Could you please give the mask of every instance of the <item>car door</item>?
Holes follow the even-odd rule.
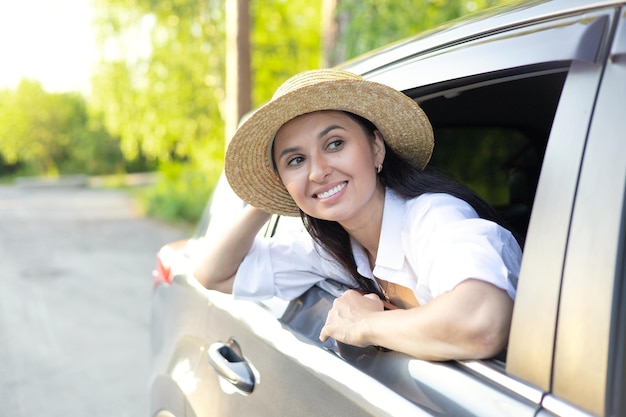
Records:
[[[362,69],[368,78],[402,89],[419,101],[429,115],[441,113],[441,120],[434,123],[452,123],[446,120],[454,110],[478,116],[468,105],[483,106],[512,90],[503,87],[508,83],[525,77],[531,81],[526,88],[541,85],[539,80],[561,73],[564,78],[549,133],[525,242],[524,256],[505,371],[492,377],[506,376],[513,379],[502,378],[502,383],[535,404],[538,410],[544,407],[557,411],[549,395],[542,401],[544,394],[559,390],[570,401],[558,404],[565,414],[582,409],[602,416],[606,400],[598,401],[608,393],[598,381],[607,377],[609,346],[608,341],[610,312],[617,308],[612,298],[613,272],[605,275],[608,290],[594,304],[604,306],[594,323],[605,331],[601,339],[585,338],[591,345],[602,339],[605,346],[585,351],[599,362],[587,368],[585,356],[572,354],[580,345],[575,336],[580,316],[570,313],[584,304],[582,296],[589,293],[590,287],[581,289],[575,279],[563,274],[567,259],[570,264],[581,261],[580,253],[570,256],[566,249],[572,243],[570,234],[574,227],[582,235],[577,241],[588,249],[592,241],[582,236],[594,228],[588,216],[581,214],[578,223],[573,215],[579,189],[579,180],[590,127],[614,126],[616,113],[606,114],[600,123],[591,124],[599,84],[610,74],[618,79],[622,32],[617,29],[617,39],[610,56],[611,67],[605,68],[611,39],[621,15],[618,7],[608,7],[604,9],[576,10],[560,18],[538,19],[531,25],[503,30],[491,35],[467,34],[469,41],[452,43],[449,48],[433,45],[430,51],[398,59],[402,45],[389,53],[398,61],[376,67],[369,63],[357,63],[351,68]],[[615,162],[617,179],[603,201],[608,203],[608,195],[620,202],[607,229],[622,230],[619,216],[622,212],[623,176],[620,163]],[[484,101],[478,99],[456,106],[452,104],[465,94],[475,93],[491,84],[495,92]],[[594,390],[585,382],[571,392],[575,370],[583,367],[587,370],[579,377],[595,375]],[[537,90],[535,99],[536,117],[542,118],[545,94]],[[509,107],[503,100],[504,116],[524,111],[522,106],[534,104],[521,102],[519,107]],[[615,96],[621,94],[621,89],[605,86],[612,91],[612,109],[621,109]],[[491,374],[491,369],[483,369],[489,362],[471,363],[473,370]],[[464,119],[460,116],[457,125],[480,123],[476,118]],[[614,254],[620,241],[612,235],[610,254]],[[614,146],[609,148],[623,162],[623,153]],[[584,405],[588,396],[595,396],[595,406]],[[602,167],[601,157],[597,156],[594,163]],[[565,305],[569,311],[566,318],[563,312]],[[569,332],[560,324],[569,324]],[[589,265],[584,270],[592,276]],[[578,367],[573,367],[573,360],[578,360]],[[614,257],[607,265],[615,265]],[[595,184],[600,180],[596,172]],[[487,107],[493,113],[497,108]],[[498,84],[502,87],[497,95]]]
[[[624,387],[625,315],[624,278],[626,159],[626,121],[624,117],[626,98],[626,8],[615,9],[614,39],[599,59],[604,63],[601,84],[593,110],[593,116],[585,146],[567,244],[560,295],[552,370],[551,393],[543,401],[545,407],[557,412],[566,404],[573,404],[598,416],[625,415],[624,399],[626,391]]]
[[[194,311],[193,318],[186,314],[177,323],[166,327],[175,329],[181,339],[175,344],[179,352],[166,356],[182,360],[170,364],[167,373],[185,393],[185,400],[168,408],[180,410],[185,401],[185,416],[195,416],[194,410],[202,410],[203,415],[227,416],[234,415],[266,416],[309,415],[321,416],[340,415],[351,416],[422,415],[414,404],[373,378],[363,378],[363,374],[319,342],[315,343],[296,333],[282,322],[281,317],[291,314],[298,302],[290,303],[278,299],[256,302],[234,300],[231,295],[201,289],[191,276],[179,275],[174,277],[169,289],[170,304],[185,302],[186,306],[173,306],[172,311]],[[279,220],[275,215],[261,233],[268,236],[303,232],[301,221],[295,218]],[[205,330],[196,337],[198,327]],[[208,230],[218,230],[209,225]],[[211,220],[220,219],[219,214]]]
[[[612,340],[617,332],[624,341],[623,320],[599,334],[602,347],[578,352],[572,346],[578,315],[573,313],[580,299],[578,265],[571,258],[601,240],[611,247],[622,239],[623,227],[604,242],[603,235],[615,226],[623,206],[624,182],[605,187],[597,204],[587,207],[580,196],[591,192],[604,153],[620,154],[615,142],[590,148],[591,140],[602,135],[604,126],[615,116],[614,99],[624,92],[603,83],[623,76],[622,43],[612,45],[616,66],[604,66],[619,15],[615,7],[574,10],[561,16],[543,6],[488,25],[470,25],[433,37],[399,46],[348,65],[348,69],[401,90],[420,102],[451,150],[457,137],[480,140],[480,136],[466,133],[478,123],[492,142],[479,142],[481,151],[514,150],[523,144],[539,151],[540,178],[529,182],[533,198],[521,203],[529,209],[530,219],[519,223],[526,241],[507,360],[431,363],[373,347],[360,349],[333,343],[321,344],[316,338],[332,299],[343,289],[329,282],[316,287],[289,303],[273,300],[265,302],[234,301],[230,296],[207,291],[206,339],[193,341],[206,356],[194,363],[197,400],[215,415],[430,415],[533,416],[538,413],[603,415],[607,399],[597,405],[597,399],[624,383],[617,373],[587,400],[576,398],[588,384],[573,392],[566,382],[573,376],[597,381],[617,359],[623,369],[623,353]],[[622,205],[614,205],[600,236],[587,236],[588,215],[618,192]],[[624,253],[622,243],[607,255],[614,274]],[[616,300],[598,309],[593,318],[604,320],[618,309]],[[572,369],[572,361],[581,361],[581,353],[589,352],[595,364],[583,373],[580,362]],[[611,280],[610,276],[595,304],[608,301]],[[285,221],[273,219],[267,233],[281,233]],[[509,133],[519,139],[514,148],[501,145]],[[518,202],[501,207],[515,219]],[[581,257],[584,273],[598,265]],[[623,167],[619,161],[608,167],[619,175]],[[585,326],[595,336],[591,319]]]

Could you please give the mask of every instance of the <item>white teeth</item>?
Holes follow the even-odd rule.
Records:
[[[326,199],[334,195],[344,188],[346,185],[346,183],[343,183],[325,192],[316,195],[320,199]]]

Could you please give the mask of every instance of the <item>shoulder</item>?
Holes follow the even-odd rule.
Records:
[[[436,224],[446,223],[469,219],[479,218],[479,216],[469,203],[463,200],[448,194],[442,193],[427,193],[411,199],[407,201],[406,219],[409,223],[420,222],[432,222]]]
[[[521,257],[521,249],[511,232],[493,221],[481,218],[468,202],[453,196],[442,193],[434,193],[432,194],[425,194],[407,201],[407,208],[403,228],[407,240],[413,249],[417,247],[421,250],[455,246],[462,247],[490,247],[511,250],[515,258]]]

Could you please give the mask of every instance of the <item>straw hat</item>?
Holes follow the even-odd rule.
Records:
[[[367,81],[350,72],[332,69],[323,69],[304,72],[294,76],[281,85],[271,100],[252,114],[237,130],[228,146],[225,158],[225,174],[234,192],[244,201],[267,212],[290,216],[299,216],[299,210],[274,170],[271,158],[271,150],[274,136],[283,124],[298,116],[319,110],[335,110],[351,112],[371,121],[382,134],[387,146],[419,167],[424,168],[431,156],[434,144],[432,129],[427,117],[415,101],[398,91],[382,84]]]

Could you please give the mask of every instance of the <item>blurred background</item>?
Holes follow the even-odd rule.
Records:
[[[6,183],[23,176],[52,177],[73,174],[105,177],[107,185],[122,185],[124,173],[157,172],[153,186],[135,191],[144,211],[149,215],[195,222],[221,170],[225,143],[242,115],[269,99],[274,90],[288,77],[304,70],[334,65],[381,46],[430,29],[485,8],[511,2],[504,0],[109,0],[0,0],[0,181]]]
[[[149,344],[151,273],[159,246],[189,236],[222,169],[225,146],[242,116],[265,102],[285,79],[304,70],[333,66],[384,45],[439,27],[464,16],[516,0],[0,0],[0,417],[63,416],[146,416],[151,348]]]

